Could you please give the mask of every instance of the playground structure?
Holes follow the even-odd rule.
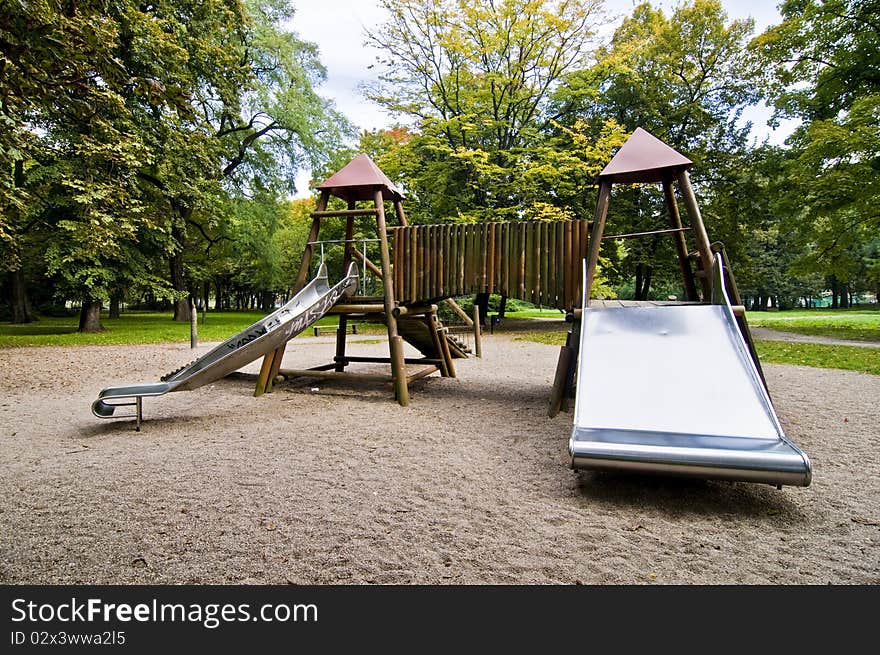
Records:
[[[219,378],[263,356],[254,395],[270,392],[279,376],[391,383],[398,404],[409,405],[411,382],[437,372],[444,377],[455,377],[454,359],[468,355],[438,316],[438,303],[447,302],[468,321],[452,299],[465,294],[498,294],[565,311],[572,328],[560,353],[548,408],[552,417],[575,400],[575,420],[569,447],[574,468],[630,470],[807,486],[812,475],[809,459],[785,436],[775,414],[723,246],[710,243],[688,175],[692,162],[642,129],[637,129],[601,173],[595,220],[408,226],[402,203],[403,193],[363,154],[318,186],[320,193],[295,286],[298,294],[284,307],[159,383],[105,389],[91,407],[96,416],[110,419],[119,405],[135,405],[139,427],[142,397],[193,388]],[[673,237],[686,298],[679,302],[596,301],[590,298],[603,240],[638,238],[663,234]],[[669,222],[667,229],[616,235],[603,234],[614,183],[662,183]],[[308,369],[281,369],[287,342],[323,315],[338,316],[334,361]],[[345,219],[343,281],[330,289],[323,257],[315,280],[306,285],[316,246],[330,242],[318,240],[323,222]],[[351,356],[347,350],[348,324],[355,319],[385,324],[390,352],[387,357]],[[355,219],[375,219],[380,263],[376,264],[356,248]],[[359,282],[355,260],[381,280],[382,296],[352,295]],[[390,364],[390,374],[354,372],[347,367],[358,363]],[[683,225],[672,184],[677,183],[690,223]],[[388,226],[384,203],[391,202],[398,225]],[[475,346],[479,355],[480,315],[475,302]],[[347,209],[327,209],[331,196],[344,200]],[[404,341],[418,350],[422,357],[405,357]],[[711,375],[696,376],[694,365],[711,369]],[[689,252],[688,234],[696,248]]]
[[[584,296],[566,344],[561,350],[551,402],[551,415],[557,411],[576,384],[574,425],[569,448],[573,468],[641,472],[806,486],[811,482],[811,464],[807,456],[786,437],[776,416],[745,318],[745,312],[722,245],[710,244],[689,179],[690,161],[642,129],[637,129],[600,175],[599,195],[584,272]],[[666,232],[674,237],[687,300],[673,303],[596,301],[589,297],[604,239],[635,238]],[[671,227],[667,230],[621,235],[603,235],[613,183],[662,183]],[[672,184],[678,181],[691,225],[682,226]],[[692,233],[697,251],[689,254],[685,232]]]
[[[278,347],[309,327],[356,287],[358,279],[357,266],[351,265],[342,280],[331,288],[328,283],[326,267],[321,266],[315,278],[298,293],[280,308],[217,346],[203,356],[163,377],[161,382],[104,388],[91,406],[93,414],[100,418],[123,418],[134,416],[139,431],[142,420],[142,398],[162,395],[174,391],[192,390],[226,376]],[[134,415],[118,415],[116,409],[128,406],[136,407]]]
[[[475,350],[480,351],[480,319],[476,311],[473,319],[463,314],[454,301],[454,296],[495,293],[570,312],[580,302],[582,281],[578,263],[586,256],[589,224],[586,220],[546,222],[502,222],[483,224],[408,225],[402,203],[403,195],[366,155],[360,155],[317,187],[321,191],[296,284],[305,280],[317,246],[329,243],[319,240],[322,223],[328,220],[345,219],[343,268],[356,259],[382,281],[383,296],[354,296],[327,312],[339,317],[336,352],[332,362],[308,369],[280,369],[278,364],[285,352],[284,344],[265,357],[254,395],[271,391],[274,378],[279,374],[288,379],[297,377],[391,383],[398,403],[408,405],[410,383],[439,371],[442,377],[455,377],[454,360],[468,356],[465,349],[438,317],[438,303],[447,302],[474,328]],[[389,357],[360,357],[347,354],[347,325],[350,320],[364,320],[384,323],[388,331]],[[375,218],[380,257],[378,266],[355,248],[355,222],[358,217]],[[390,375],[345,370],[353,363],[390,364]],[[331,195],[347,202],[346,210],[327,210]],[[391,201],[398,225],[388,226],[384,204]],[[423,357],[404,357],[404,341],[413,346]],[[422,366],[410,373],[407,366]],[[358,207],[359,202],[370,203],[365,207]]]

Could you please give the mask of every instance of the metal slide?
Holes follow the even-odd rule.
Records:
[[[326,266],[322,263],[315,278],[290,300],[280,308],[224,342],[191,363],[163,377],[161,382],[104,388],[92,404],[92,413],[99,418],[113,418],[118,407],[135,405],[139,428],[142,398],[162,395],[174,391],[191,390],[221,378],[276,349],[317,321],[342,298],[349,295],[357,288],[358,278],[357,266],[352,262],[344,279],[331,288],[328,283]]]
[[[632,471],[807,487],[811,481],[811,464],[807,456],[785,436],[739,328],[725,289],[721,257],[715,255],[713,301],[710,305],[628,307],[595,309],[583,306],[574,426],[569,445],[572,468]]]

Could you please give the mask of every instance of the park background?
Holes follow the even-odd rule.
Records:
[[[314,206],[313,185],[364,151],[406,192],[406,209],[412,223],[561,220],[592,215],[596,176],[633,128],[642,127],[694,160],[693,180],[711,238],[724,243],[754,324],[844,340],[877,341],[878,250],[878,34],[873,1],[739,3],[698,0],[676,4],[586,0],[478,2],[216,2],[10,4],[0,23],[2,114],[0,249],[4,268],[0,336],[3,345],[151,342],[188,339],[188,324],[191,304],[203,312],[202,339],[219,339],[290,297]],[[601,294],[622,299],[662,299],[681,296],[671,243],[659,238],[603,249]],[[657,229],[664,221],[661,190],[648,185],[616,190],[608,227],[617,232]],[[873,370],[861,351],[818,352],[814,346],[764,346],[766,356],[781,361],[856,360],[860,370]],[[523,316],[545,316],[539,307],[513,303]],[[341,248],[326,248],[330,267],[341,261]],[[325,232],[323,239],[342,238],[342,224]],[[373,227],[363,222],[356,237],[371,238]],[[766,312],[825,307],[827,312]]]

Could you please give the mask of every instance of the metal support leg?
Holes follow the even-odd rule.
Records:
[[[142,415],[142,397],[137,395],[136,400],[136,431],[141,431]]]

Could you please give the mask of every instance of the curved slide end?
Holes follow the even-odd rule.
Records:
[[[178,385],[161,382],[137,385],[105,388],[99,394],[97,399],[92,403],[91,408],[93,415],[99,418],[114,418],[116,407],[129,406],[138,404],[139,398],[150,397],[162,395],[174,389]]]
[[[103,400],[99,398],[92,403],[91,410],[94,415],[99,418],[111,418],[114,414],[117,405],[104,402]]]

